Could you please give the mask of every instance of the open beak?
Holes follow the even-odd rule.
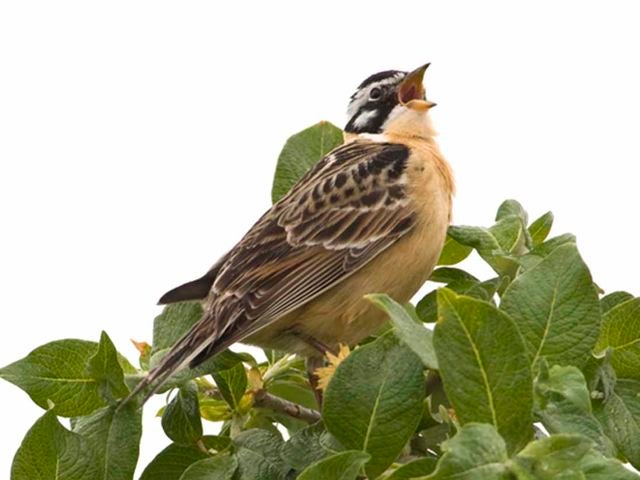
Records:
[[[423,77],[430,64],[429,62],[411,72],[408,74],[400,85],[398,91],[398,96],[399,102],[411,109],[423,111],[429,110],[437,104],[426,100],[425,95],[425,90],[423,84]]]

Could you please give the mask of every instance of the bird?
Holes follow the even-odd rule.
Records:
[[[423,77],[430,63],[411,71],[387,70],[367,77],[351,96],[347,111],[348,121],[344,129],[345,143],[331,151],[318,162],[250,228],[240,242],[214,264],[204,276],[173,289],[161,297],[159,304],[198,300],[203,303],[203,315],[131,392],[127,400],[148,388],[144,402],[174,373],[184,368],[193,368],[237,342],[303,355],[316,366],[326,352],[335,352],[341,344],[355,345],[381,328],[387,320],[386,315],[365,298],[366,294],[384,292],[400,302],[408,302],[429,277],[439,258],[451,219],[452,199],[455,189],[452,169],[441,153],[429,113],[436,104],[426,99]]]

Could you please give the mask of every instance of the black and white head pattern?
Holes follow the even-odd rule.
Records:
[[[362,82],[352,96],[347,112],[349,120],[344,130],[351,133],[380,133],[385,122],[393,110],[399,104],[397,89],[406,76],[408,72],[389,70],[372,75]]]

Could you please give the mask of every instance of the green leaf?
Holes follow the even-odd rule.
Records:
[[[279,359],[283,358],[286,354],[285,352],[280,351],[272,349],[263,349],[263,351],[266,357],[269,364],[272,365],[276,363]]]
[[[531,224],[528,229],[530,235],[532,239],[533,245],[535,247],[543,243],[549,234],[553,224],[554,217],[551,211],[544,214],[533,222]]]
[[[229,422],[225,425],[231,430],[232,427],[239,431],[240,427],[245,430],[252,429],[260,429],[268,431],[280,437],[280,432],[276,426],[276,423],[282,420],[282,426],[288,429],[287,423],[285,419],[286,415],[282,414],[279,414],[267,409],[261,409],[253,409],[248,412],[247,417],[241,417],[235,416],[235,422]]]
[[[619,461],[604,456],[593,449],[591,441],[581,435],[563,434],[544,438],[531,443],[511,462],[511,467],[518,479],[553,480],[561,479],[566,480],[578,479],[595,480],[629,480],[638,479],[639,477],[626,469]]]
[[[223,397],[234,411],[238,410],[242,398],[246,390],[248,381],[246,371],[242,363],[237,363],[233,368],[219,371],[213,374],[213,377]]]
[[[452,267],[442,267],[433,271],[429,279],[431,281],[441,283],[449,283],[459,281],[463,281],[480,282],[476,277],[461,269],[456,268]]]
[[[442,448],[444,454],[438,463],[435,471],[431,474],[416,480],[475,480],[479,479],[486,480],[507,480],[512,479],[505,464],[508,458],[504,441],[491,425],[474,423],[470,423],[462,427],[458,433],[451,439],[443,443]]]
[[[526,252],[533,247],[533,240],[528,229],[526,227],[528,223],[528,214],[521,204],[517,201],[512,199],[508,199],[501,204],[497,212],[495,220],[498,222],[509,217],[515,217],[519,219],[521,223],[521,236],[519,245],[512,250],[513,253],[522,254]]]
[[[546,357],[550,364],[571,365],[582,367],[588,360],[592,349],[596,341],[600,324],[600,310],[597,293],[595,289],[588,269],[579,254],[575,244],[569,243],[555,249],[537,265],[518,276],[507,289],[502,297],[501,308],[514,319],[522,334],[531,364],[535,366],[542,357]]]
[[[509,215],[501,218],[492,226],[488,230],[491,235],[496,239],[500,248],[500,254],[521,254],[526,252],[525,244],[527,232],[523,218],[518,215]],[[478,252],[493,266],[490,260],[495,253],[487,252]],[[497,270],[499,274],[501,270]],[[494,265],[494,270],[497,268]]]
[[[541,397],[542,407],[549,398],[566,400],[577,407],[581,411],[591,413],[591,403],[589,391],[587,387],[585,379],[581,371],[575,367],[571,366],[563,366],[555,365],[549,369],[545,360],[540,366],[540,372],[536,381],[535,390]]]
[[[164,480],[179,480],[184,471],[191,465],[200,460],[208,458],[207,454],[199,450],[193,446],[184,446],[175,444],[171,444],[159,453],[145,469],[142,474],[139,480],[155,480],[161,478]]]
[[[332,150],[344,142],[342,130],[328,122],[322,121],[290,137],[285,144],[279,156],[272,188],[272,200],[274,204],[289,191],[300,179],[306,172]]]
[[[526,211],[523,207],[517,200],[511,199],[506,199],[499,207],[495,219],[497,221],[499,221],[510,216],[515,216],[521,219],[525,226],[528,222],[528,215]]]
[[[115,399],[122,398],[129,394],[129,390],[124,381],[124,373],[118,359],[118,354],[111,340],[106,333],[102,331],[97,351],[93,356],[89,358],[87,369],[89,375],[99,382],[101,392],[104,398],[109,401]]]
[[[566,244],[575,244],[576,240],[575,236],[571,234],[564,234],[545,241],[537,246],[527,254],[520,257],[517,260],[524,270],[529,270],[537,265],[552,252],[559,247]]]
[[[194,463],[189,467],[185,471],[180,478],[180,480],[231,480],[238,466],[238,462],[234,456],[226,455],[219,455],[201,460]]]
[[[367,476],[374,478],[381,473],[394,461],[413,433],[421,418],[425,392],[422,361],[412,351],[393,336],[387,334],[353,351],[337,368],[326,391],[323,409],[323,419],[328,430],[346,449],[366,451],[372,458],[366,466]]]
[[[514,451],[526,443],[532,434],[532,380],[529,363],[524,350],[523,342],[516,326],[509,316],[492,305],[469,297],[459,296],[450,290],[442,289],[438,291],[438,307],[439,317],[434,334],[434,343],[440,367],[440,374],[448,397],[452,404],[461,423],[480,422],[493,424],[505,439],[510,451]]]
[[[572,366],[554,366],[549,370],[545,363],[541,363],[540,373],[536,382],[537,404],[536,413],[549,433],[572,433],[581,434],[593,441],[600,452],[608,456],[614,456],[616,451],[611,441],[606,435],[602,427],[592,412],[590,394],[584,376],[580,370]]]
[[[587,382],[588,387],[591,392],[591,397],[604,399],[608,398],[610,394],[613,390],[617,381],[617,376],[615,371],[610,362],[611,352],[607,351],[604,356],[598,358],[592,356],[582,370]]]
[[[177,444],[190,445],[194,444],[202,437],[203,433],[202,423],[200,417],[200,413],[197,388],[194,382],[189,382],[180,388],[177,394],[170,403],[166,407],[162,416],[162,426],[166,435]]]
[[[336,452],[330,449],[326,442],[323,442],[323,438],[330,435],[325,429],[324,425],[320,422],[300,430],[291,436],[287,442],[283,445],[281,452],[281,456],[283,460],[296,470],[301,471],[310,465]]]
[[[162,313],[154,319],[153,333],[152,356],[160,351],[171,347],[199,320],[203,313],[203,309],[199,302],[182,302],[168,305],[163,309]]]
[[[489,255],[495,252],[499,252],[503,251],[502,247],[498,239],[490,229],[484,227],[468,226],[450,226],[448,231],[450,236],[459,243],[476,249],[479,253],[483,253]],[[516,224],[517,219],[511,217],[502,221]]]
[[[131,403],[116,409],[116,407],[108,407],[95,411],[90,416],[75,418],[73,431],[83,437],[91,447],[98,460],[98,472],[91,478],[95,480],[130,480],[133,476],[138,459],[140,439],[142,434],[141,415],[141,410]]]
[[[22,359],[0,369],[0,377],[16,385],[28,393],[34,402],[43,408],[48,408],[48,400],[54,403],[53,414],[68,417],[88,414],[107,404],[100,393],[100,383],[87,372],[88,361],[96,353],[97,343],[80,340],[68,339],[55,341],[38,347]]]
[[[421,360],[425,367],[437,370],[438,366],[436,356],[433,347],[433,332],[425,328],[423,324],[414,320],[404,307],[385,294],[372,294],[365,297],[371,301],[377,306],[388,314],[394,327],[394,332],[398,338],[408,346]]]
[[[158,393],[163,393],[193,379],[217,372],[230,369],[243,360],[243,356],[235,353],[229,350],[225,350],[194,368],[189,368],[181,369],[168,379],[158,391]],[[151,368],[159,364],[162,358],[168,353],[169,349],[163,349],[152,356],[150,363]]]
[[[617,291],[609,294],[605,296],[600,299],[601,310],[603,315],[605,314],[614,307],[621,303],[625,302],[634,298],[632,294],[624,291]]]
[[[140,480],[179,480],[183,473],[193,464],[204,459],[210,458],[208,454],[204,452],[195,446],[187,446],[179,445],[174,443],[168,446],[157,455],[145,469],[141,475]],[[206,448],[215,450],[220,452],[229,447],[230,439],[226,437],[205,436],[202,441]]]
[[[419,436],[412,439],[412,445],[418,450],[426,454],[430,454],[430,452],[439,452],[441,444],[453,435],[454,429],[453,424],[447,421],[444,423],[434,423],[436,424],[419,432]],[[442,416],[439,414],[441,404],[436,410],[438,412],[438,416]],[[435,402],[432,402],[432,409]],[[433,395],[432,393],[431,399],[433,399]]]
[[[420,458],[403,465],[393,472],[386,480],[409,480],[432,473],[436,468],[438,460],[436,457],[427,457],[423,458]]]
[[[594,401],[596,415],[600,420],[607,434],[632,465],[640,469],[640,381],[636,380],[618,379],[614,390],[605,401]]]
[[[462,245],[449,235],[447,235],[446,239],[437,264],[440,265],[453,265],[459,263],[469,256],[473,249],[466,245]]]
[[[279,397],[312,409],[319,409],[314,394],[309,385],[308,381],[305,378],[304,382],[291,380],[278,380],[280,379],[269,382],[268,387],[269,392]]]
[[[483,282],[472,280],[464,280],[466,279],[455,280],[447,284],[446,288],[459,294],[493,303],[493,299],[502,281],[497,277]],[[432,323],[437,321],[437,290],[434,290],[421,299],[416,308],[419,317],[423,322]]]
[[[524,252],[525,239],[526,237],[522,220],[519,216],[511,215],[502,218],[494,225],[489,228],[470,226],[449,226],[449,234],[459,243],[475,248],[483,259],[499,274],[513,277],[518,267],[518,263],[511,258],[511,254],[520,254]]]
[[[280,456],[280,450],[283,444],[282,438],[276,433],[261,429],[250,429],[240,433],[234,440],[236,447],[236,456],[238,460],[238,469],[236,473],[236,480],[279,480],[284,479],[289,469]]]
[[[584,436],[572,434],[560,434],[540,439],[530,443],[516,457],[515,464],[521,466],[536,479],[543,480],[557,479],[560,474],[571,474],[576,475],[581,472],[580,462],[592,449],[592,442]],[[580,476],[562,476],[563,479],[584,478]]]
[[[613,307],[604,315],[599,339],[595,347],[595,352],[601,354],[607,349],[611,349],[611,363],[619,377],[640,379],[640,298],[628,300]]]
[[[11,480],[71,480],[100,478],[98,472],[98,464],[89,444],[82,436],[67,430],[59,423],[54,413],[50,410],[43,415],[32,427],[26,435],[14,458],[11,470]]]
[[[563,234],[560,235],[544,241],[544,242],[532,250],[532,254],[539,256],[544,258],[552,252],[557,248],[566,244],[576,244],[576,237],[572,234]]]
[[[612,458],[607,458],[599,454],[592,450],[582,460],[580,464],[584,477],[588,480],[638,480],[640,477],[626,468],[620,461]]]
[[[289,435],[293,434],[309,425],[307,422],[292,417],[285,413],[275,412],[273,410],[265,409],[255,409],[249,411],[250,419],[244,426],[243,428],[264,428],[270,430],[279,431],[277,427],[285,427]]]
[[[370,459],[370,455],[360,451],[351,450],[339,453],[321,460],[311,465],[302,472],[297,478],[299,480],[355,480],[365,463]]]

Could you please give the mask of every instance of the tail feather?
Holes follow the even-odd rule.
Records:
[[[203,300],[208,294],[216,277],[216,272],[209,272],[202,277],[179,286],[167,292],[159,299],[158,304],[162,305],[185,301],[196,300]]]
[[[226,254],[214,264],[206,274],[199,278],[179,286],[169,291],[162,296],[158,302],[161,305],[183,301],[194,300],[200,300],[206,298],[210,292],[219,272],[227,258],[229,254]]]
[[[169,378],[169,377],[186,366],[205,349],[209,349],[216,338],[217,334],[216,322],[209,315],[205,314],[169,351],[162,359],[158,365],[152,368],[146,376],[135,386],[131,392],[122,402],[123,405],[127,403],[141,392],[150,387],[141,404],[142,406]]]

